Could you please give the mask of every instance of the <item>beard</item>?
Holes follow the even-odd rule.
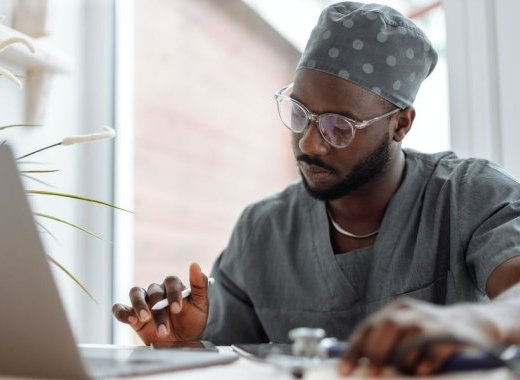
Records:
[[[371,181],[384,173],[388,165],[390,158],[390,144],[388,136],[386,134],[383,139],[373,152],[368,155],[358,163],[354,167],[350,173],[338,183],[326,189],[317,189],[310,186],[301,172],[300,173],[304,186],[309,194],[314,198],[324,201],[331,201],[345,196]],[[309,163],[335,171],[327,165],[323,163],[318,159],[303,155],[298,157],[297,160]]]

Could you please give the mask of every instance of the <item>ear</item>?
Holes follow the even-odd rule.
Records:
[[[410,106],[397,113],[397,121],[393,131],[393,140],[397,142],[401,142],[410,130],[412,126],[415,116],[415,111],[414,107]]]

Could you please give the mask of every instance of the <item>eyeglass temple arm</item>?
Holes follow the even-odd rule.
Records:
[[[401,111],[401,109],[399,108],[397,108],[384,114],[380,116],[367,120],[361,122],[356,126],[359,130],[360,129],[364,128],[382,119]]]
[[[276,95],[283,95],[289,90],[293,87],[294,83],[292,82],[277,92]]]

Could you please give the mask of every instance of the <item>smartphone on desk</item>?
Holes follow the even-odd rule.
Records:
[[[152,343],[151,347],[154,349],[178,349],[192,351],[207,351],[218,352],[218,348],[210,341],[201,340],[199,341],[180,341],[164,342],[160,342]]]
[[[241,344],[231,345],[232,349],[240,355],[247,358],[255,360],[264,361],[268,356],[273,355],[293,355],[292,350],[292,344],[272,343],[264,343],[260,344]]]

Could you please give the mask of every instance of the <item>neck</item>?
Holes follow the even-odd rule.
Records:
[[[387,170],[378,178],[368,183],[344,197],[328,202],[328,207],[331,214],[336,221],[341,225],[354,226],[358,225],[362,231],[372,231],[377,229],[381,222],[388,204],[399,187],[403,176],[405,164],[405,157],[403,151],[399,149],[392,160],[389,163]]]

